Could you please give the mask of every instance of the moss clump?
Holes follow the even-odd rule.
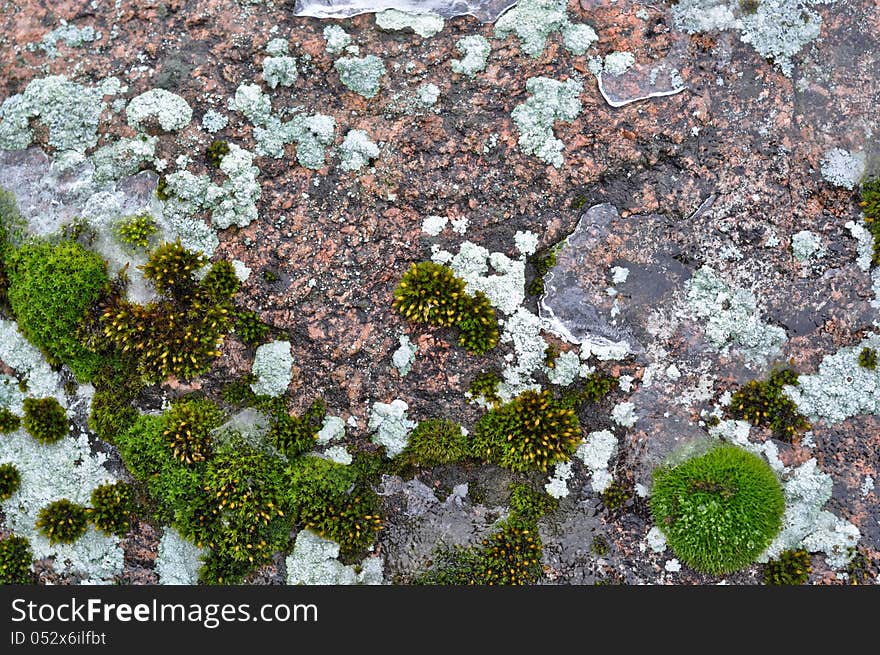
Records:
[[[8,301],[22,332],[28,340],[48,354],[50,358],[66,363],[80,382],[88,381],[101,362],[101,357],[84,346],[78,333],[90,311],[110,287],[104,260],[71,240],[57,243],[42,240],[29,243],[9,254],[7,261],[7,273],[9,280]]]
[[[257,397],[250,386],[257,378],[252,374],[246,374],[239,378],[230,381],[222,388],[221,395],[224,402],[235,407],[239,407],[245,405],[254,405],[257,401]]]
[[[602,492],[599,496],[604,507],[610,511],[615,512],[623,508],[632,497],[630,489],[626,486],[618,482],[611,482]]]
[[[770,543],[779,531],[785,503],[781,486],[772,470],[762,459],[740,448],[728,445],[721,445],[700,456],[695,457],[673,467],[661,467],[654,471],[650,508],[655,521],[678,558],[698,571],[713,574],[729,573],[750,564]]]
[[[132,402],[142,388],[141,379],[136,375],[132,375],[123,369],[120,362],[109,361],[96,374],[93,379],[95,390],[92,400],[88,424],[90,429],[101,439],[114,444],[117,435],[127,430],[138,418],[138,411],[132,406]]]
[[[806,583],[812,570],[809,553],[805,549],[784,550],[778,558],[768,561],[764,566],[763,575],[764,585],[801,585]]]
[[[864,213],[866,226],[873,238],[872,264],[876,265],[880,265],[880,177],[865,182],[861,188],[861,200],[859,204]]]
[[[880,564],[876,556],[872,555],[862,547],[849,547],[848,553],[850,560],[846,570],[848,577],[848,584],[853,585],[867,585],[876,584],[877,577],[880,572]]]
[[[579,421],[574,411],[560,406],[548,391],[539,392],[525,391],[511,402],[492,409],[476,423],[473,451],[476,456],[516,471],[535,470],[546,472],[551,465],[569,458],[575,450],[580,439]]]
[[[91,494],[89,514],[93,525],[99,530],[110,536],[123,537],[128,532],[131,522],[131,514],[134,509],[134,495],[130,486],[120,481],[112,484],[106,484],[96,487]]]
[[[536,522],[548,512],[554,510],[558,505],[558,501],[545,493],[538,491],[526,484],[515,483],[510,486],[511,493],[509,502],[511,516],[530,522]]]
[[[84,506],[74,503],[67,499],[60,499],[44,507],[39,511],[36,526],[39,531],[49,539],[50,544],[61,543],[72,543],[85,534],[88,526],[89,510]]]
[[[500,402],[501,399],[497,392],[501,379],[499,375],[494,371],[488,371],[479,374],[473,379],[469,387],[468,392],[474,397],[482,397],[485,401],[494,405]]]
[[[167,179],[165,176],[159,176],[155,193],[157,198],[162,201],[168,201],[170,198],[169,189]]]
[[[7,434],[16,431],[20,425],[20,418],[5,407],[4,409],[0,409],[0,433]]]
[[[268,435],[268,442],[290,459],[298,456],[312,449],[316,442],[317,434],[321,427],[326,413],[326,406],[322,399],[316,399],[302,416],[291,415],[283,406],[272,413],[272,422]]]
[[[608,553],[609,549],[609,545],[605,537],[601,535],[596,535],[593,539],[591,543],[591,551],[600,557],[604,557]]]
[[[304,457],[293,462],[289,468],[290,484],[290,502],[298,522],[321,536],[337,542],[343,555],[352,556],[363,552],[373,541],[382,524],[379,512],[379,501],[375,493],[357,476],[357,472],[349,467],[317,457]]]
[[[234,267],[230,261],[222,260],[213,264],[199,285],[206,296],[215,302],[225,302],[236,294],[241,287],[241,283],[235,272]]]
[[[734,418],[747,420],[756,426],[769,427],[776,438],[790,440],[800,431],[810,428],[807,418],[800,414],[796,404],[783,393],[783,385],[798,385],[798,374],[789,369],[776,369],[765,381],[752,380],[744,385],[731,396],[730,409]]]
[[[865,347],[860,353],[858,359],[858,365],[869,370],[875,370],[877,366],[878,358],[876,349]]]
[[[459,462],[470,456],[470,445],[467,437],[463,433],[460,425],[447,419],[429,419],[419,423],[409,436],[409,440],[405,448],[398,456],[399,462],[414,466],[424,466],[428,467]]]
[[[549,271],[556,265],[559,246],[557,245],[544,252],[536,253],[530,257],[528,261],[531,265],[534,272],[534,277],[527,287],[527,292],[534,296],[543,295],[545,290],[544,285],[544,278]]]
[[[220,426],[224,418],[221,410],[212,402],[206,399],[184,398],[173,402],[171,406],[163,415],[163,435],[175,458],[188,465],[204,461],[211,455],[211,431]]]
[[[228,269],[216,264],[200,284],[193,275],[206,262],[200,253],[186,250],[179,243],[165,244],[152,254],[144,268],[145,276],[153,281],[157,290],[165,296],[157,302],[139,305],[117,298],[103,310],[100,321],[106,341],[124,356],[134,361],[133,365],[146,382],[157,382],[172,376],[187,380],[208,370],[213,359],[219,355],[219,346],[230,327],[231,297],[232,286],[223,271]]]
[[[500,524],[497,530],[475,547],[446,549],[438,552],[434,565],[430,570],[415,580],[415,584],[440,585],[522,585],[535,583],[541,576],[542,543],[534,523],[517,518],[509,518]]]
[[[4,501],[8,499],[20,489],[21,477],[19,470],[12,463],[4,463],[0,465],[0,501]]]
[[[253,346],[258,345],[264,341],[269,331],[269,326],[262,322],[258,314],[254,311],[244,310],[233,313],[233,320],[234,330],[236,334],[245,344]]]
[[[223,158],[230,152],[230,147],[227,141],[221,140],[215,140],[210,144],[206,150],[205,156],[208,163],[215,168],[219,168]]]
[[[0,540],[0,585],[27,584],[32,581],[32,575],[31,568],[34,558],[30,543],[26,538],[14,535],[10,535]]]
[[[475,354],[483,354],[497,345],[499,334],[494,310],[485,294],[479,291],[472,295],[465,293],[465,282],[456,276],[452,269],[440,264],[428,261],[412,265],[394,291],[393,307],[409,320],[437,327],[447,327],[456,326],[459,330],[459,344]]]
[[[157,226],[154,218],[150,214],[144,213],[130,216],[124,218],[115,226],[115,233],[122,244],[135,248],[145,249],[149,247],[151,238],[157,231]]]
[[[30,435],[42,443],[47,444],[54,443],[68,435],[69,425],[66,413],[64,409],[54,397],[48,397],[39,399],[31,398],[25,398],[23,405],[24,411],[23,426]]]
[[[567,388],[560,397],[558,401],[561,407],[577,410],[586,403],[598,403],[611,391],[618,382],[617,378],[598,372],[594,372],[581,381]]]

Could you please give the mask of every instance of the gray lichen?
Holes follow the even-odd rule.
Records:
[[[362,58],[344,57],[335,61],[334,66],[339,75],[343,85],[366,98],[372,98],[378,93],[382,76],[386,75],[386,67],[380,58],[374,55],[368,55]]]
[[[491,49],[489,41],[484,37],[480,35],[471,35],[458,40],[456,46],[458,52],[462,54],[463,58],[459,60],[454,58],[451,62],[451,68],[454,73],[463,74],[473,78],[479,72],[485,70]]]
[[[391,8],[379,12],[375,14],[376,25],[381,29],[394,31],[398,30],[411,29],[422,38],[429,38],[440,32],[444,26],[444,18],[432,13],[413,13]]]
[[[519,132],[518,144],[524,153],[533,155],[558,169],[563,163],[563,142],[554,136],[553,129],[555,121],[573,121],[581,111],[582,107],[579,97],[583,85],[575,79],[569,79],[563,82],[544,77],[536,77],[527,80],[526,89],[531,95],[525,102],[516,106],[511,116]]]
[[[362,130],[350,130],[347,134],[343,142],[340,147],[340,153],[341,157],[340,168],[346,171],[350,171],[359,170],[368,164],[373,159],[379,157],[379,148],[369,137],[366,131]]]
[[[184,98],[178,95],[161,88],[156,88],[145,92],[133,98],[129,103],[126,110],[129,125],[136,130],[140,130],[144,121],[150,118],[155,118],[164,131],[169,132],[184,129],[190,122],[193,114],[192,109]]]

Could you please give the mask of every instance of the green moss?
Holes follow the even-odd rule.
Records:
[[[293,508],[297,521],[321,536],[337,542],[343,555],[352,556],[361,553],[372,544],[381,525],[378,496],[357,477],[357,471],[343,465],[317,457],[303,457],[291,463],[289,468],[290,484],[290,504]]]
[[[205,156],[208,164],[215,168],[219,168],[223,158],[230,152],[230,148],[228,142],[223,140],[214,140],[206,150]]]
[[[729,573],[750,564],[770,543],[779,531],[785,503],[780,482],[764,460],[738,447],[721,445],[700,456],[695,457],[673,467],[661,467],[654,471],[650,507],[655,521],[678,558],[696,570],[712,574]]]
[[[199,583],[213,585],[227,585],[240,584],[253,567],[250,563],[237,560],[222,552],[211,551],[203,558],[203,564],[199,571]]]
[[[17,467],[10,463],[0,464],[0,501],[8,500],[11,496],[17,492],[20,487],[21,481],[21,476]]]
[[[269,326],[262,322],[257,312],[246,310],[234,312],[233,319],[234,331],[241,341],[250,346],[256,346],[263,342],[268,334],[269,330]]]
[[[266,269],[262,272],[262,276],[265,282],[272,284],[280,280],[279,274],[270,269]]]
[[[157,198],[162,201],[167,201],[170,199],[169,190],[167,179],[165,176],[159,176],[157,183],[156,191],[155,193]]]
[[[864,213],[866,226],[873,238],[872,264],[876,265],[880,265],[880,176],[864,183],[861,188],[861,200],[859,204]]]
[[[599,496],[604,507],[610,511],[615,512],[623,508],[628,503],[632,496],[631,490],[626,486],[618,482],[611,482],[602,492]]]
[[[600,557],[604,557],[608,553],[609,549],[609,545],[605,537],[601,535],[596,535],[593,539],[591,543],[591,551],[595,554]]]
[[[848,576],[848,584],[853,585],[871,585],[876,584],[877,577],[880,575],[880,561],[877,556],[872,554],[864,548],[852,546],[849,550],[850,561],[846,568],[846,572]]]
[[[515,483],[510,486],[511,492],[509,503],[511,516],[530,522],[536,522],[548,512],[554,510],[558,505],[558,501],[545,493],[538,491],[526,484]]]
[[[510,518],[501,523],[497,530],[475,547],[440,550],[431,569],[416,579],[414,584],[441,585],[517,585],[532,584],[538,581],[542,573],[541,561],[542,553],[542,543],[534,523],[516,518]]]
[[[770,560],[764,566],[763,575],[764,585],[802,585],[806,583],[811,572],[811,560],[808,552],[804,549],[784,550],[778,558]]]
[[[96,487],[92,492],[90,502],[91,506],[89,512],[92,523],[99,530],[110,536],[124,537],[130,528],[131,516],[134,509],[134,495],[130,486],[121,481],[111,484],[106,484]]]
[[[9,255],[7,273],[9,279],[8,298],[10,306],[25,337],[51,357],[66,363],[80,382],[88,381],[101,362],[100,356],[85,347],[79,335],[80,327],[98,301],[109,289],[109,281],[104,260],[73,241],[62,241],[56,244],[45,241],[36,241],[23,246]]]
[[[756,426],[769,427],[777,438],[790,440],[801,430],[809,429],[810,425],[805,417],[799,413],[797,405],[782,392],[783,385],[798,385],[798,374],[789,369],[778,369],[773,371],[766,381],[752,380],[744,385],[731,396],[730,410],[734,418],[747,420]]]
[[[429,419],[419,423],[417,427],[410,433],[409,440],[405,448],[398,456],[398,461],[412,466],[424,466],[429,467],[437,465],[454,463],[466,459],[470,454],[470,446],[468,438],[462,434],[461,425],[447,419]]]
[[[584,403],[598,403],[617,385],[618,379],[599,372],[594,372],[584,379],[566,388],[558,400],[560,406],[577,411]]]
[[[475,456],[516,471],[535,470],[546,472],[551,465],[569,458],[573,453],[580,439],[580,432],[578,419],[573,410],[560,406],[548,392],[525,391],[511,402],[490,410],[476,423],[473,448]]]
[[[39,511],[36,526],[39,531],[50,540],[50,544],[61,543],[72,543],[82,536],[86,532],[88,525],[89,512],[87,508],[81,505],[74,503],[67,499],[60,499],[44,507]]]
[[[178,243],[165,244],[155,251],[143,268],[145,275],[165,297],[156,302],[140,305],[116,297],[102,312],[100,322],[106,342],[126,357],[133,358],[139,374],[148,382],[159,382],[171,376],[187,380],[208,370],[214,358],[219,355],[219,345],[231,326],[231,293],[234,285],[226,277],[232,265],[215,264],[201,283],[195,282],[194,273],[206,262],[200,253],[186,250]]]
[[[157,231],[157,226],[154,218],[150,214],[142,213],[123,218],[115,227],[115,232],[120,242],[133,248],[145,249],[149,247],[151,238]]]
[[[114,444],[117,435],[129,429],[138,417],[138,413],[131,404],[143,386],[138,375],[133,375],[123,367],[122,363],[109,358],[93,377],[95,392],[92,399],[88,421],[89,428],[101,439]]]
[[[858,362],[859,366],[871,370],[875,370],[877,366],[878,358],[876,349],[866,347],[859,353]]]
[[[463,346],[469,352],[479,355],[484,354],[496,346],[499,339],[499,330],[494,308],[491,305],[487,296],[478,290],[473,296],[464,296],[460,298],[460,307],[456,326],[459,331],[459,345]]]
[[[0,409],[0,433],[7,434],[16,431],[20,425],[20,418],[5,407],[4,409]]]
[[[23,405],[24,412],[23,425],[26,431],[33,437],[42,443],[47,444],[54,443],[68,435],[69,425],[66,413],[64,409],[55,398],[49,397],[40,399],[30,398],[25,398]]]
[[[399,284],[394,291],[393,307],[409,320],[438,327],[450,327],[458,321],[461,309],[460,302],[465,295],[465,282],[457,277],[450,268],[433,262],[412,263],[412,267],[404,274]]]
[[[556,361],[560,355],[560,351],[558,347],[554,344],[548,344],[545,349],[544,354],[544,361],[545,365],[549,368],[554,368]]]
[[[234,267],[230,261],[222,260],[213,264],[201,282],[200,286],[202,290],[212,301],[222,303],[230,299],[237,293],[241,286],[241,283],[235,272]]]
[[[534,277],[527,287],[527,292],[531,295],[536,296],[543,295],[544,291],[544,277],[556,264],[558,252],[560,247],[556,245],[545,251],[536,253],[528,259],[534,273]]]
[[[471,395],[475,397],[481,397],[487,402],[493,404],[499,403],[501,399],[497,392],[501,379],[497,372],[493,371],[489,371],[478,374],[472,381],[468,390]]]
[[[283,407],[272,414],[272,421],[268,435],[268,442],[289,458],[293,458],[311,450],[315,445],[318,432],[321,428],[326,412],[326,406],[322,399],[316,399],[305,413],[299,417],[291,414]]]
[[[182,398],[173,402],[170,407],[163,415],[163,437],[177,460],[188,465],[204,461],[212,454],[211,431],[221,425],[224,419],[223,413],[212,401],[202,398]]]
[[[31,569],[34,557],[29,540],[12,534],[0,540],[0,585],[29,584],[33,577]]]
[[[247,374],[239,378],[230,381],[222,388],[221,395],[224,402],[235,407],[240,407],[244,405],[254,405],[257,401],[257,397],[250,385],[257,379],[251,374]]]

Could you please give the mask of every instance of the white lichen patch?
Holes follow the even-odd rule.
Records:
[[[107,458],[104,453],[92,454],[87,435],[69,436],[53,444],[40,444],[24,431],[20,429],[0,439],[0,462],[10,462],[16,466],[21,476],[21,485],[18,491],[2,504],[7,529],[29,540],[36,558],[55,557],[54,568],[59,572],[75,572],[97,580],[107,580],[123,571],[123,552],[117,537],[107,537],[90,526],[87,532],[73,543],[52,545],[35,527],[39,510],[57,500],[64,498],[84,506],[89,506],[92,489],[103,484],[117,481],[103,466]]]
[[[376,26],[384,30],[395,31],[410,29],[423,38],[430,38],[443,30],[445,20],[440,16],[429,12],[425,13],[415,13],[393,9],[386,9],[375,14]]]
[[[379,156],[379,148],[377,144],[372,141],[366,131],[353,129],[349,131],[340,147],[340,169],[347,171],[360,170]]]
[[[839,569],[846,567],[852,559],[854,554],[853,550],[861,537],[859,529],[851,523],[842,519],[827,511],[822,510],[818,517],[812,531],[803,540],[803,547],[809,552],[821,552],[825,554],[826,563],[832,568]]]
[[[523,255],[528,256],[534,254],[537,250],[540,239],[538,235],[529,231],[517,231],[514,235],[514,243],[517,250]]]
[[[202,125],[205,130],[210,133],[213,134],[225,128],[228,123],[228,118],[224,115],[213,109],[209,109],[204,114],[202,120]]]
[[[819,235],[807,230],[802,230],[792,236],[791,243],[792,252],[795,258],[801,263],[805,263],[814,258],[820,258],[825,254],[826,250]]]
[[[545,372],[551,384],[559,386],[567,386],[573,383],[582,373],[582,366],[580,358],[577,352],[571,351],[567,351],[559,354],[556,358],[552,367],[545,366]]]
[[[822,177],[831,184],[851,190],[857,186],[864,175],[867,161],[866,153],[860,152],[855,153],[839,148],[833,148],[825,153],[820,163]]]
[[[573,475],[572,465],[570,461],[568,462],[560,462],[555,465],[553,474],[545,485],[545,491],[552,497],[558,499],[569,496],[568,481]]]
[[[612,410],[610,415],[612,420],[619,425],[623,427],[630,427],[634,426],[638,419],[638,415],[634,412],[634,404],[631,402],[620,402]]]
[[[60,376],[54,372],[38,349],[32,345],[20,332],[16,323],[9,320],[0,320],[0,361],[13,370],[19,378],[27,383],[28,394],[37,397],[55,397],[62,405],[66,404]],[[20,412],[20,408],[13,407],[14,411]]]
[[[822,420],[830,424],[838,423],[854,416],[865,414],[880,415],[880,367],[873,370],[860,366],[858,362],[859,355],[863,348],[880,349],[880,335],[870,334],[856,346],[843,348],[832,354],[825,356],[820,363],[817,373],[799,376],[797,386],[785,386],[783,392],[796,403],[800,412],[813,421]]]
[[[635,62],[635,58],[632,53],[625,51],[616,51],[605,56],[603,64],[603,73],[614,76],[621,75],[631,68]]]
[[[463,55],[463,59],[455,59],[451,60],[451,68],[454,73],[463,74],[469,77],[475,77],[477,73],[485,70],[491,49],[489,41],[484,37],[480,35],[474,35],[461,38],[456,43],[456,49]]]
[[[384,446],[388,457],[393,458],[402,452],[407,444],[410,431],[418,424],[406,417],[408,407],[407,403],[400,399],[396,399],[389,403],[377,402],[373,404],[368,423],[368,430],[374,433],[372,439],[374,443]]]
[[[285,55],[280,56],[268,56],[263,60],[262,69],[262,75],[263,79],[270,88],[274,89],[279,86],[283,86],[287,87],[292,86],[298,77],[298,71],[296,61],[293,57]]]
[[[119,90],[118,81],[116,85],[104,84],[90,89],[70,81],[65,76],[57,75],[31,80],[22,93],[7,98],[0,107],[0,149],[13,150],[25,149],[33,142],[34,134],[30,126],[31,119],[38,118],[48,129],[48,145],[62,152],[71,150],[80,153],[98,144],[97,129],[102,111],[107,107],[102,97],[115,94]]]
[[[62,18],[58,27],[45,34],[39,42],[27,44],[27,50],[34,51],[39,48],[45,51],[47,56],[54,59],[59,56],[58,44],[63,43],[69,47],[81,47],[87,44],[100,40],[102,36],[101,32],[88,25],[81,28],[70,24]]]
[[[319,454],[319,456],[339,464],[346,465],[351,465],[353,458],[344,445],[337,445],[325,449],[324,452]]]
[[[646,543],[653,553],[663,553],[667,548],[667,543],[664,533],[656,526],[652,526],[646,536]]]
[[[366,98],[373,98],[379,91],[381,79],[387,72],[384,64],[380,58],[374,55],[368,55],[362,58],[346,57],[338,59],[334,62],[334,67],[338,74],[343,85]]]
[[[353,565],[344,565],[338,559],[340,548],[336,542],[321,537],[306,529],[298,533],[293,550],[286,560],[287,585],[325,585],[384,584],[382,557],[369,557],[362,561],[359,574]]]
[[[419,86],[416,90],[416,95],[420,103],[427,106],[432,106],[437,102],[440,96],[440,89],[434,83],[426,83]]]
[[[191,122],[193,113],[192,109],[186,100],[180,96],[161,88],[156,88],[142,93],[131,100],[126,109],[126,113],[129,126],[136,130],[140,130],[144,122],[150,119],[155,118],[162,129],[167,132],[177,131],[183,129]]]
[[[351,36],[341,27],[337,25],[329,25],[323,29],[323,34],[326,44],[325,49],[327,53],[333,55],[341,53],[352,41]]]
[[[761,319],[754,294],[747,290],[730,287],[710,266],[706,265],[695,272],[691,279],[686,282],[688,304],[693,315],[705,322],[705,336],[708,342],[725,354],[733,347],[749,362],[763,363],[776,356],[787,339],[784,329],[764,323]]]
[[[542,324],[541,319],[523,307],[519,307],[504,324],[500,337],[500,343],[512,343],[515,355],[502,372],[502,381],[499,385],[497,392],[500,398],[506,402],[526,390],[540,390],[540,385],[535,383],[532,376],[543,368],[547,344],[541,334]]]
[[[573,121],[581,111],[582,107],[579,97],[583,85],[574,78],[562,82],[544,77],[535,77],[527,80],[526,89],[531,95],[525,102],[516,106],[512,112],[511,117],[519,132],[518,143],[523,153],[533,155],[557,168],[562,165],[564,144],[552,133],[555,121]]]
[[[543,53],[548,38],[553,32],[561,31],[563,35],[563,42],[566,48],[575,55],[582,55],[597,38],[594,31],[587,25],[571,23],[568,18],[566,8],[567,4],[566,0],[520,0],[515,6],[506,12],[495,22],[495,38],[503,38],[512,33],[518,37],[522,51],[535,59]]]
[[[392,356],[392,363],[398,371],[402,378],[408,374],[415,359],[415,356],[418,350],[417,346],[409,339],[408,335],[402,334],[399,338],[399,346],[394,352]]]
[[[444,216],[432,215],[427,217],[423,220],[422,227],[422,231],[430,236],[436,236],[441,233],[448,223],[448,218]]]
[[[197,585],[199,570],[202,564],[202,556],[205,551],[181,536],[177,531],[170,527],[166,527],[159,543],[155,569],[159,579],[159,583],[165,585]]]
[[[581,460],[592,476],[591,483],[592,489],[599,494],[603,491],[614,481],[610,471],[611,463],[618,451],[618,440],[610,430],[602,430],[590,433],[578,447],[574,456]]]
[[[291,380],[291,370],[294,362],[291,353],[291,346],[289,342],[280,340],[261,345],[257,348],[251,371],[256,378],[249,386],[255,394],[276,397],[284,395]]]
[[[332,416],[326,416],[321,428],[316,435],[316,442],[320,445],[325,445],[335,440],[341,439],[345,437],[345,423],[340,417]]]

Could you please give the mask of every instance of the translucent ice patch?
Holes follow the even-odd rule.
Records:
[[[463,15],[472,15],[484,23],[494,21],[509,8],[516,4],[516,0],[296,0],[294,7],[294,15],[321,18],[345,18],[366,13],[374,13],[392,9],[414,13],[434,13],[445,18]]]
[[[642,100],[673,95],[685,90],[686,86],[680,75],[676,58],[668,58],[659,63],[634,63],[617,75],[606,67],[597,74],[598,86],[603,97],[611,107],[619,107]]]

